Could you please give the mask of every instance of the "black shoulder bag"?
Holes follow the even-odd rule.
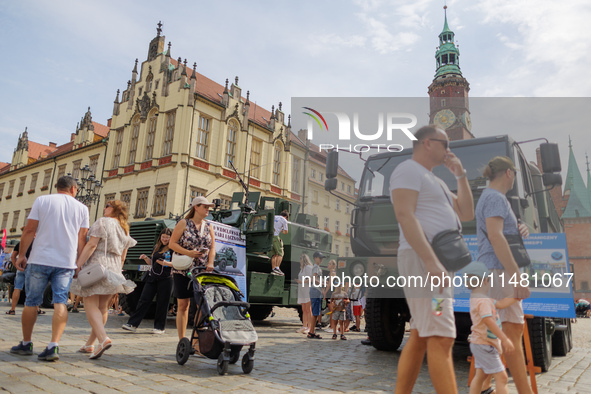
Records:
[[[444,188],[441,185],[443,192],[452,208],[452,210],[456,216],[457,228],[441,231],[435,235],[431,243],[432,248],[439,260],[449,272],[455,272],[460,270],[469,264],[472,260],[472,258],[467,245],[462,235],[460,222],[456,214],[451,201]]]
[[[519,268],[523,268],[529,266],[531,262],[530,258],[525,248],[523,240],[520,234],[519,233],[515,234],[503,234],[509,245],[513,257]],[[487,232],[483,230],[486,237],[490,244]]]

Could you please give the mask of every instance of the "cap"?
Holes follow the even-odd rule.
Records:
[[[494,174],[503,172],[509,169],[516,171],[514,164],[511,159],[505,156],[497,156],[489,161],[488,165],[491,169]]]
[[[464,275],[464,274],[468,276],[476,276],[480,278],[483,278],[489,274],[489,270],[485,264],[481,262],[477,261],[473,261],[465,267],[465,268],[461,270],[461,274]]]
[[[216,205],[210,202],[203,196],[199,196],[195,198],[194,198],[192,202],[191,203],[191,207],[198,205],[206,205],[212,207]]]
[[[325,255],[322,253],[318,251],[313,254],[313,258],[316,258],[317,257],[322,259],[325,258]]]

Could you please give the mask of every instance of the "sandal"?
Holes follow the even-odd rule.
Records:
[[[481,390],[481,394],[493,394],[495,391],[493,387],[492,386],[487,389],[482,391]]]
[[[84,345],[77,351],[80,353],[93,353],[94,351],[94,345]]]
[[[89,359],[97,359],[101,357],[104,352],[112,346],[111,340],[107,337],[102,343],[98,345],[98,349],[90,355]]]
[[[8,315],[15,315],[15,310],[11,310],[13,309],[10,310],[6,312],[4,312]]]
[[[346,335],[341,335],[340,338],[342,340],[346,340],[348,339],[344,336]]]
[[[319,335],[314,333],[308,333],[307,336],[308,339],[321,339],[323,338]]]
[[[337,334],[334,334],[332,337],[333,340],[336,340],[337,338]]]
[[[46,312],[40,309],[38,311],[38,315],[42,315],[46,314]]]

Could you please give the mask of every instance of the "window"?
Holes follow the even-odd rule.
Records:
[[[349,257],[350,251],[350,249],[347,245],[345,248],[345,257]]]
[[[120,196],[120,200],[126,204],[129,211],[131,200],[131,196],[132,192],[130,189],[129,191],[121,192]],[[115,197],[113,193],[113,195],[113,200]]]
[[[324,176],[324,175],[320,170],[319,172],[319,179],[322,183]]]
[[[262,151],[262,145],[263,145],[262,141],[257,139],[253,138],[250,165],[250,175],[255,178],[260,179],[260,175],[261,171],[260,171]]]
[[[73,168],[72,177],[78,180],[79,176],[80,169],[82,160],[78,160],[73,162]]]
[[[340,221],[336,220],[338,221],[335,221],[335,232],[339,232],[340,230]]]
[[[5,213],[3,213],[2,224],[2,229],[6,229],[8,221],[9,213],[7,212]]]
[[[166,212],[167,192],[168,188],[168,184],[161,186],[157,186],[155,190],[155,196],[154,200],[153,215],[156,216],[164,215]]]
[[[340,210],[340,200],[339,198],[335,198],[335,208],[336,210]]]
[[[201,196],[205,196],[207,192],[207,190],[200,188],[192,186],[190,188],[190,202],[188,203],[191,203],[194,198]]]
[[[230,209],[232,199],[230,196],[219,194],[219,198],[221,201],[220,209]]]
[[[281,156],[281,147],[279,144],[275,144],[274,152],[273,171],[272,183],[275,185],[280,185],[280,178]]]
[[[111,193],[113,194],[107,194],[105,195],[105,199],[104,203],[105,207],[108,202],[114,200],[116,196],[115,193]]]
[[[20,217],[20,211],[14,211],[13,217],[12,228],[14,228],[16,229],[18,225],[19,215]]]
[[[348,223],[346,226],[346,234],[350,234],[350,226]]]
[[[20,178],[19,188],[18,193],[21,194],[23,193],[26,181],[26,176],[24,176]]]
[[[335,244],[335,254],[339,255],[340,251],[340,246],[339,244]]]
[[[149,188],[144,188],[146,189],[138,189],[138,193],[137,200],[136,209],[134,217],[137,218],[142,218],[146,216],[147,207],[149,192]]]
[[[139,98],[142,94],[142,89],[144,89],[140,87],[138,91],[138,96]]]
[[[153,78],[150,74],[146,80],[146,91],[147,93],[151,91],[152,87]]]
[[[351,185],[347,185],[347,193],[351,195]]]
[[[341,191],[344,191],[345,190],[344,186],[344,182],[339,183],[341,184]]]
[[[315,179],[316,170],[315,169],[311,169],[310,173],[310,177],[313,179]]]
[[[31,208],[27,208],[29,209],[25,209],[24,220],[23,226],[26,225],[27,220],[31,210]]]
[[[0,197],[4,196],[3,195],[3,194],[5,183],[1,183],[0,186]]]
[[[325,217],[324,220],[324,226],[325,230],[327,228],[329,228],[329,218]]]
[[[123,138],[123,129],[120,129],[116,131],[115,142],[115,148],[112,168],[116,170],[119,166],[120,157],[121,153]]]
[[[330,208],[330,196],[327,194],[325,194],[325,207]]]
[[[34,173],[31,178],[30,188],[28,189],[33,190],[37,187],[36,186],[39,173]]]
[[[235,159],[235,151],[238,126],[236,122],[232,120],[228,124],[227,146],[226,155],[226,167],[231,168],[230,162],[234,163]]]
[[[172,146],[174,134],[175,123],[176,111],[172,111],[167,114],[166,128],[165,133],[163,149],[162,156],[167,156],[172,154]]]
[[[13,192],[14,188],[15,180],[11,180],[10,182],[9,180],[9,186],[7,194],[9,196],[11,196]]]
[[[581,284],[580,289],[581,290],[589,290],[589,285],[588,281],[581,281],[580,284]]]
[[[97,173],[96,175],[98,165],[99,155],[96,155],[89,158],[90,175],[95,175],[93,176],[97,177]]]
[[[296,193],[300,193],[299,183],[300,185],[300,174],[301,160],[298,158],[293,157],[292,168],[292,191]]]
[[[64,176],[65,176],[66,166],[66,164],[65,164],[58,166],[58,179]]]
[[[350,204],[347,203],[346,206],[346,214],[350,214]]]
[[[50,180],[51,182],[52,169],[46,169],[44,175],[43,186],[44,188],[49,186]]]
[[[133,123],[131,136],[130,149],[130,154],[128,164],[130,165],[135,163],[139,134],[140,124],[139,116]]]
[[[318,191],[316,190],[313,191],[313,196],[312,200],[314,203],[318,203]]]
[[[153,157],[153,153],[154,145],[156,130],[157,118],[155,113],[150,119],[149,122],[147,137],[145,160],[151,160]]]
[[[207,154],[211,119],[201,116],[199,120],[198,136],[196,150],[196,156],[203,160],[207,160]]]

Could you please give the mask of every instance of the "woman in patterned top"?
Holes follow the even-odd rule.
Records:
[[[188,321],[188,312],[190,300],[193,296],[193,287],[191,281],[186,274],[192,268],[196,266],[206,266],[208,271],[212,271],[214,266],[215,250],[215,240],[213,228],[205,219],[209,212],[210,207],[215,206],[202,196],[194,198],[191,204],[191,209],[185,218],[180,221],[174,229],[170,241],[169,246],[175,253],[189,256],[193,258],[193,266],[184,271],[178,271],[173,269],[174,291],[178,304],[176,322],[179,339],[184,338]]]

